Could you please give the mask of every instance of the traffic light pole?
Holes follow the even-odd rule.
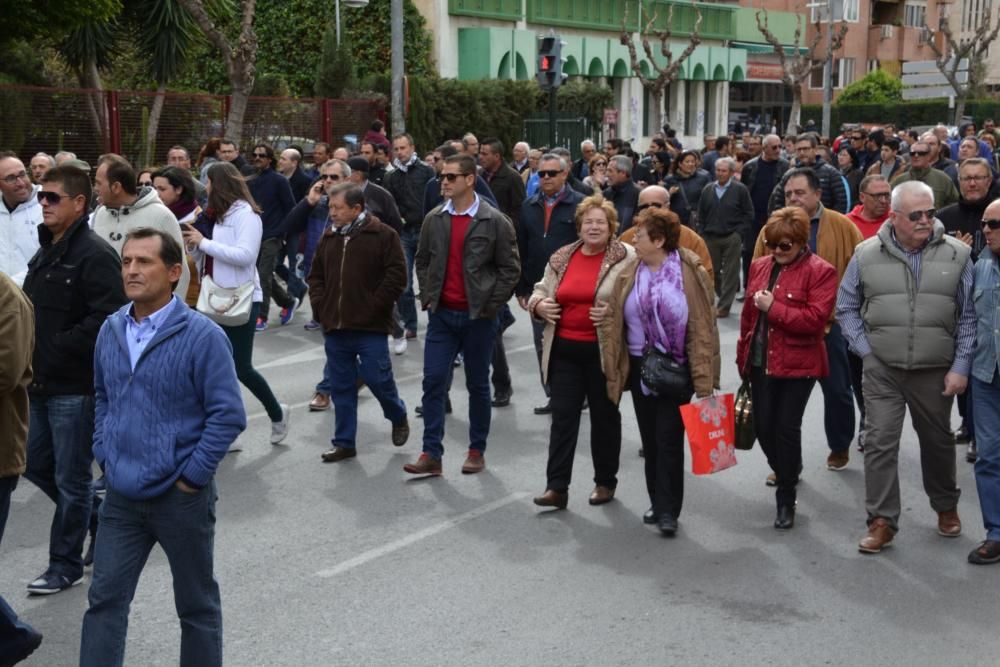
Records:
[[[556,147],[556,100],[557,90],[554,86],[549,89],[549,145],[550,149]]]

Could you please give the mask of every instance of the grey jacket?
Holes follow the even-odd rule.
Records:
[[[520,276],[520,263],[514,227],[508,218],[481,198],[479,208],[469,227],[464,240],[463,261],[465,288],[471,318],[493,318],[512,295]],[[423,220],[419,243],[414,262],[421,291],[420,300],[424,309],[434,311],[438,306],[444,282],[449,253],[451,226],[451,215],[445,211],[443,204],[434,208]]]

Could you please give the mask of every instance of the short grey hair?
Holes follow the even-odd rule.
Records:
[[[55,159],[50,155],[44,152],[37,152],[32,158],[32,159],[40,157],[45,158],[48,162],[50,167],[56,167]]]
[[[958,170],[960,172],[964,169],[971,166],[979,166],[986,170],[989,175],[992,176],[992,168],[988,160],[979,156],[975,157],[964,159],[959,165]]]
[[[515,143],[514,148],[523,147],[525,151],[530,151],[531,149],[530,145],[526,142],[522,141]]]
[[[596,143],[589,139],[585,139],[580,143],[581,150],[587,147],[588,146],[593,148],[596,149]]]
[[[715,165],[717,166],[720,164],[727,164],[731,172],[735,173],[736,167],[736,161],[734,158],[726,156],[727,157],[721,157],[716,160]]]
[[[324,163],[321,168],[331,167],[336,165],[340,167],[342,177],[349,178],[352,172],[352,171],[346,161],[337,158],[333,158]]]
[[[613,163],[617,170],[625,173],[631,177],[633,166],[632,159],[625,155],[615,155],[610,158],[609,163]]]
[[[288,154],[289,159],[291,159],[298,164],[302,159],[302,155],[297,149],[293,148],[289,148],[282,152],[282,155]]]
[[[894,187],[891,194],[891,210],[898,213],[901,209],[901,205],[903,197],[912,197],[918,195],[925,195],[931,198],[932,202],[934,201],[934,193],[930,186],[920,181],[907,181]]]
[[[762,138],[762,144],[765,144],[769,142],[773,143],[777,142],[780,146],[781,142],[781,137],[776,134],[768,134]]]
[[[551,160],[556,160],[559,162],[561,171],[567,171],[568,164],[565,158],[559,155],[552,152],[550,152],[542,155],[539,159],[539,163]]]
[[[78,159],[75,153],[68,151],[58,151],[53,159],[58,160],[61,156],[69,160]]]

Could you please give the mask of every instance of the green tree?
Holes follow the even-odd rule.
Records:
[[[314,91],[317,97],[332,98],[338,98],[342,96],[344,90],[353,87],[355,78],[350,40],[347,36],[342,36],[342,42],[338,46],[335,28],[329,27],[324,34],[322,55],[317,68]]]
[[[391,70],[391,28],[390,24],[391,0],[373,0],[364,8],[347,10],[342,7],[341,14],[342,28],[351,39],[357,76],[362,79],[370,75],[388,74]],[[410,0],[404,0],[404,22],[406,74],[411,77],[432,75],[436,72],[431,57],[432,40],[423,17]]]
[[[15,39],[29,40],[37,38],[60,38],[72,31],[86,24],[105,21],[117,15],[122,9],[121,0],[29,0],[0,0],[0,15],[3,27],[0,31],[0,43],[5,49],[8,42]]]
[[[878,69],[869,73],[864,77],[848,85],[837,98],[835,105],[860,103],[865,104],[889,104],[902,101],[902,83],[900,79],[889,74],[883,70]]]

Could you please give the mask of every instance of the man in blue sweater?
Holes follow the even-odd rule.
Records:
[[[108,492],[99,512],[100,522],[88,608],[83,621],[80,667],[123,665],[129,608],[143,567],[155,543],[163,548],[174,576],[175,603],[181,623],[180,665],[209,667],[222,664],[222,623],[219,587],[212,574],[216,492],[213,478],[218,464],[247,423],[229,342],[220,327],[172,296],[172,285],[179,279],[184,256],[178,243],[160,231],[143,228],[130,233],[122,252],[122,274],[129,303],[107,319],[98,337],[94,363],[96,404],[94,456],[107,477]]]

